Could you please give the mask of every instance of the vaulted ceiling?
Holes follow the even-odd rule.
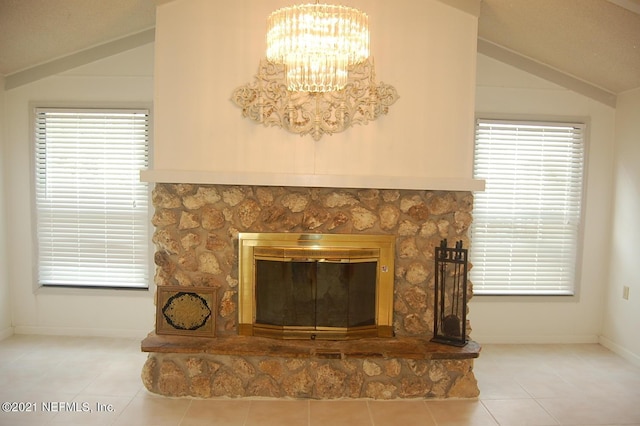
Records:
[[[613,95],[628,90],[640,87],[640,0],[482,0],[479,24],[479,37],[484,46],[500,49],[569,76]],[[56,59],[152,28],[155,23],[155,0],[0,0],[0,74],[10,76]]]
[[[514,52],[608,91],[614,94],[640,87],[640,0],[482,0],[479,24],[479,37]]]
[[[150,28],[155,25],[155,0],[0,0],[0,74],[6,76],[88,48]]]

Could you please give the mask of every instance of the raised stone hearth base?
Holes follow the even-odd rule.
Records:
[[[472,341],[462,348],[432,343],[426,339],[413,337],[377,338],[346,341],[278,340],[255,337],[236,336],[217,338],[193,338],[177,336],[159,336],[152,333],[142,343],[142,350],[150,353],[141,374],[145,386],[150,392],[173,397],[187,396],[204,398],[217,397],[255,397],[327,399],[348,398],[394,399],[399,398],[475,398],[479,392],[473,372],[473,359],[479,356],[480,346]]]

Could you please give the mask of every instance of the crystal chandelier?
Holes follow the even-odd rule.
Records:
[[[369,40],[368,17],[365,13],[353,8],[337,5],[320,4],[316,3],[292,6],[275,10],[267,19],[267,60],[285,65],[286,84],[290,91],[307,92],[328,92],[342,90],[347,83],[348,67],[365,61],[369,56]]]

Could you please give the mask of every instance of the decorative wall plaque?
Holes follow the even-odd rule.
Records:
[[[211,337],[215,335],[216,298],[215,288],[204,287],[158,286],[157,291],[156,318],[156,334],[169,334],[189,336],[204,336]]]
[[[242,109],[242,116],[267,126],[276,126],[301,136],[309,134],[317,141],[325,134],[331,134],[344,131],[349,127],[357,124],[364,125],[383,114],[387,114],[390,106],[399,98],[394,86],[375,82],[375,69],[373,61],[370,57],[367,61],[349,68],[348,82],[343,90],[328,92],[294,92],[287,89],[284,70],[284,65],[275,64],[263,59],[253,82],[237,88],[232,95],[232,101]]]

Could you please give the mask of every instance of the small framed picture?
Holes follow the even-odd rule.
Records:
[[[215,337],[216,299],[216,289],[212,287],[157,286],[156,320],[156,333],[189,336]]]

